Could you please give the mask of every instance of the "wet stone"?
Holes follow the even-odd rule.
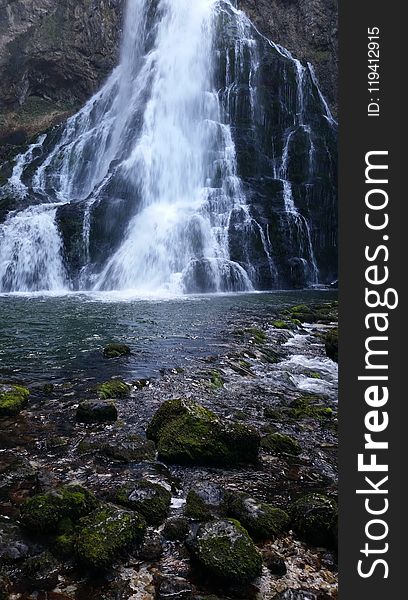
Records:
[[[193,587],[185,578],[168,575],[159,575],[155,582],[156,600],[189,600],[193,598]]]
[[[78,405],[76,416],[76,421],[79,423],[83,423],[88,424],[95,423],[112,422],[117,420],[118,416],[117,410],[115,405],[113,402],[103,401],[85,401]]]
[[[26,577],[31,588],[35,590],[40,589],[40,590],[49,591],[56,587],[58,583],[58,577],[60,565],[48,551],[28,559],[23,566],[23,575]]]
[[[103,353],[106,358],[117,358],[122,356],[126,356],[131,354],[131,348],[125,344],[119,343],[111,343],[104,347]]]

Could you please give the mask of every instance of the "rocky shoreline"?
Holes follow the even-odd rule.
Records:
[[[267,318],[242,315],[223,330],[224,351],[199,358],[182,368],[172,364],[153,380],[123,381],[122,363],[132,358],[125,343],[104,348],[105,360],[117,365],[117,377],[97,385],[86,382],[20,386],[6,382],[0,383],[0,598],[69,600],[102,599],[144,600],[170,598],[212,600],[233,599],[329,600],[337,598],[336,532],[337,464],[337,302],[293,306]]]

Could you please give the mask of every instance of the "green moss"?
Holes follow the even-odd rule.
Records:
[[[223,387],[224,383],[224,382],[221,375],[219,371],[215,370],[214,369],[211,373],[210,380],[210,384],[211,388],[215,389],[219,389]]]
[[[319,397],[311,396],[303,396],[293,401],[289,410],[288,413],[290,417],[299,420],[311,418],[323,419],[330,419],[333,415],[333,411],[330,407],[326,407],[315,403],[320,401]]]
[[[272,324],[273,327],[277,329],[286,329],[288,328],[288,324],[285,321],[281,320],[275,320]]]
[[[310,378],[316,379],[320,379],[322,378],[320,373],[318,372],[312,371],[314,372],[307,372],[307,376]]]
[[[161,485],[149,481],[141,480],[134,484],[121,487],[117,492],[115,498],[117,503],[136,511],[145,517],[148,524],[153,525],[160,525],[167,516],[170,508],[171,498],[171,493]]]
[[[286,454],[296,456],[301,453],[301,448],[299,443],[293,438],[287,435],[279,433],[271,433],[261,438],[261,446],[266,452],[277,455],[282,455]]]
[[[146,527],[144,519],[136,513],[121,510],[111,506],[107,506],[92,513],[80,521],[80,531],[75,546],[76,555],[80,563],[91,569],[106,569],[133,543],[142,541]]]
[[[291,507],[292,527],[302,540],[313,545],[334,548],[336,544],[337,509],[337,505],[335,501],[323,495],[317,494],[311,494],[297,500]]]
[[[64,532],[64,529],[69,521],[75,521],[89,513],[96,508],[98,502],[93,494],[80,486],[73,485],[71,486],[65,486],[56,491],[37,495],[27,500],[21,507],[21,519],[26,528],[33,532],[42,533]]]
[[[255,539],[272,539],[289,528],[290,521],[290,516],[284,511],[270,504],[260,502],[244,494],[238,493],[230,493],[227,497],[226,501],[228,514],[236,518],[249,532]]]
[[[130,347],[124,344],[118,343],[111,343],[104,348],[103,353],[106,358],[118,358],[118,357],[130,355],[131,353]]]
[[[284,415],[282,409],[269,407],[265,407],[264,410],[264,417],[271,420],[281,420]]]
[[[130,395],[130,386],[123,381],[118,379],[114,379],[103,383],[98,386],[98,396],[104,400],[111,399],[122,398],[126,397]]]
[[[254,430],[240,423],[225,422],[218,418],[215,414],[194,402],[189,400],[170,400],[162,405],[153,418],[147,430],[147,436],[157,442],[159,458],[166,462],[181,464],[229,465],[256,462],[259,448],[259,434]]]
[[[56,537],[54,541],[53,547],[53,551],[57,555],[63,558],[70,558],[74,554],[76,537],[72,534],[63,534]]]
[[[30,393],[28,389],[21,386],[0,383],[0,417],[13,416],[17,414],[25,407],[28,402],[28,398]]]
[[[245,330],[245,333],[248,333],[255,343],[259,344],[263,344],[267,342],[267,337],[266,333],[262,330],[258,328],[249,328]]]
[[[187,496],[185,509],[183,514],[187,517],[197,521],[205,522],[211,519],[212,515],[211,511],[209,507],[205,502],[194,490],[190,490]]]
[[[197,544],[196,555],[201,567],[210,575],[230,583],[241,584],[247,584],[260,574],[262,569],[262,558],[248,534],[240,523],[231,519],[227,521],[216,521],[200,527],[197,536]]]

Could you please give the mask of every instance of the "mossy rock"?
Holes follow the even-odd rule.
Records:
[[[129,385],[122,380],[117,379],[113,379],[103,383],[98,386],[97,391],[99,397],[104,400],[112,399],[116,399],[128,397],[131,389]]]
[[[261,329],[253,327],[254,328],[249,328],[245,330],[245,333],[249,335],[252,340],[257,344],[263,345],[262,344],[266,343],[267,339],[267,336],[265,332]]]
[[[107,400],[115,398],[125,398],[130,395],[130,385],[129,385],[120,379],[112,379],[98,385],[98,396],[103,400]]]
[[[131,351],[130,347],[125,344],[119,343],[111,343],[104,347],[103,353],[106,358],[116,358],[130,355]]]
[[[293,438],[287,435],[279,433],[271,433],[261,438],[261,447],[267,452],[276,455],[282,455],[286,454],[294,456],[298,456],[301,452],[301,447],[299,443]]]
[[[146,528],[145,519],[137,513],[119,509],[110,505],[106,505],[82,519],[79,524],[80,530],[75,545],[75,551],[78,561],[87,568],[98,570],[108,569],[133,543],[140,543],[143,539]]]
[[[43,494],[39,494],[27,500],[21,507],[21,518],[22,522],[27,529],[35,533],[54,533],[58,532],[62,533],[61,528],[68,519],[74,522],[93,511],[98,506],[98,501],[92,493],[84,488],[76,485],[69,485],[63,487],[56,491],[50,492]]]
[[[159,458],[165,462],[179,464],[211,465],[228,466],[246,463],[253,463],[257,462],[260,437],[255,430],[241,423],[225,422],[210,411],[190,400],[179,400],[166,401],[155,414],[147,430],[147,437],[154,440],[157,444]]]
[[[288,329],[289,327],[287,322],[282,320],[275,320],[274,322],[273,320],[272,326],[277,329]]]
[[[62,558],[68,558],[72,557],[74,553],[75,547],[76,536],[73,534],[63,534],[56,537],[53,544],[53,552],[58,556]]]
[[[200,526],[195,541],[189,546],[199,565],[207,575],[232,584],[247,584],[261,574],[262,568],[262,557],[247,532],[236,520],[215,520]]]
[[[237,519],[249,532],[255,539],[259,540],[272,539],[288,529],[290,522],[290,516],[284,511],[270,504],[261,502],[244,494],[238,493],[230,493],[226,500],[228,514]]]
[[[131,484],[127,485],[120,488],[115,495],[116,502],[143,515],[149,525],[160,525],[167,516],[170,508],[171,498],[171,494],[167,489],[160,485],[146,480],[141,480]]]
[[[299,499],[293,504],[290,511],[292,519],[292,527],[299,537],[308,543],[317,546],[332,548],[336,547],[336,532],[338,513],[337,503],[326,496],[319,494],[310,494]]]
[[[30,392],[27,388],[20,386],[9,384],[0,383],[0,417],[15,416],[27,405]]]
[[[183,541],[187,537],[190,528],[189,523],[185,518],[175,517],[166,521],[162,534],[163,533],[164,538],[171,541]]]
[[[333,328],[327,332],[324,339],[325,341],[325,345],[326,355],[331,359],[336,362],[338,362],[338,328]]]
[[[311,396],[302,396],[293,400],[288,411],[288,415],[292,418],[298,420],[314,418],[320,420],[331,419],[333,415],[333,409],[322,405],[319,397]]]
[[[104,401],[84,401],[79,404],[76,414],[76,422],[88,424],[94,423],[113,422],[117,420],[118,416],[117,409],[114,402]]]
[[[224,381],[219,371],[215,370],[214,369],[211,373],[210,378],[210,387],[215,390],[218,389],[222,388],[224,384]]]
[[[187,517],[197,521],[205,522],[212,519],[213,517],[211,509],[201,496],[194,490],[190,490],[187,496],[185,509],[183,514]]]

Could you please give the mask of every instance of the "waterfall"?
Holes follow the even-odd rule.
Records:
[[[261,56],[267,53],[286,73],[295,75],[294,83],[281,85],[287,91],[279,109],[291,119],[281,132],[277,130],[270,136],[274,154],[261,173],[282,182],[284,209],[288,230],[288,265],[293,254],[305,265],[305,283],[312,284],[319,280],[309,221],[296,205],[289,169],[296,131],[301,128],[309,140],[308,156],[310,177],[314,176],[316,154],[314,125],[308,121],[308,102],[317,103],[317,111],[333,126],[331,114],[320,92],[311,66],[305,67],[287,51],[263,38],[244,14],[228,0],[128,0],[119,63],[102,87],[77,114],[73,115],[51,141],[49,135],[43,135],[17,160],[4,192],[20,197],[19,210],[11,213],[0,228],[0,291],[23,291],[71,289],[118,290],[132,289],[142,293],[246,291],[261,287],[276,287],[280,280],[279,251],[268,220],[259,215],[252,188],[254,177],[242,173],[244,145],[259,137],[260,125],[267,121],[270,108],[262,97]],[[317,100],[310,99],[312,87],[318,89]],[[284,136],[279,158],[279,137]],[[69,221],[70,230],[66,233],[64,219]],[[243,144],[239,137],[243,131],[246,137]],[[69,219],[63,216],[69,206]]]

